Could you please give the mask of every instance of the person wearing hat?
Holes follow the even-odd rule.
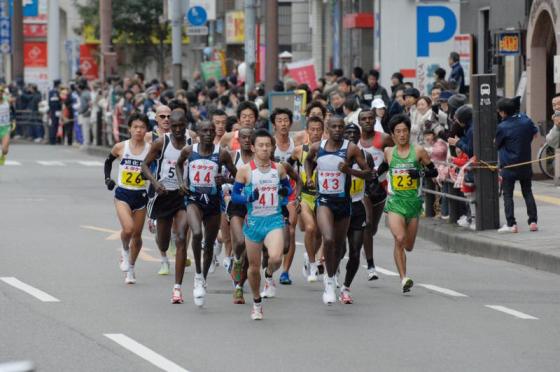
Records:
[[[375,114],[375,121],[374,130],[378,132],[382,132],[387,133],[389,128],[387,127],[388,121],[388,115],[385,103],[381,98],[377,98],[372,101],[371,107]]]

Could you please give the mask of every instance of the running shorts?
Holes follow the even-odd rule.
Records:
[[[246,205],[237,204],[230,201],[227,207],[227,212],[226,210],[229,219],[231,220],[232,217],[236,216],[244,219],[245,218],[247,214],[247,210]]]
[[[341,219],[347,218],[351,216],[351,199],[345,198],[330,198],[323,196],[318,196],[316,202],[316,207],[323,206],[329,208],[332,212],[334,216],[334,221],[337,221]]]
[[[2,125],[4,126],[0,126],[0,139],[1,139],[10,134],[10,129],[11,129],[10,125]]]
[[[146,208],[148,201],[147,193],[146,190],[129,190],[119,187],[115,188],[115,199],[122,202],[126,203],[130,208],[133,212],[139,210]]]
[[[351,215],[349,229],[350,231],[363,230],[366,225],[366,211],[364,205],[362,201],[352,203],[351,211]]]
[[[393,196],[389,196],[385,206],[385,212],[389,212],[401,215],[408,220],[418,218],[422,212],[423,208],[422,205],[423,203],[421,198],[401,198]]]
[[[247,217],[243,226],[243,232],[246,238],[256,243],[262,243],[266,237],[271,231],[284,228],[284,217],[280,214],[274,214],[274,215],[262,217],[255,217],[247,216]]]
[[[185,197],[185,205],[196,205],[202,210],[203,214],[203,218],[207,217],[221,214],[222,208],[222,199],[220,195],[212,195],[197,193],[192,193]]]
[[[180,192],[179,190],[173,190],[166,193],[167,194],[157,195],[152,199],[150,201],[149,208],[149,212],[150,218],[155,219],[170,219],[174,217],[177,212],[181,210],[185,210],[184,196]]]
[[[302,204],[306,204],[310,209],[310,210],[314,212],[315,210],[315,205],[316,199],[315,195],[304,193],[302,191],[301,196],[301,200]]]

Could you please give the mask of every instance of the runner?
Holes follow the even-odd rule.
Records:
[[[274,160],[279,163],[285,163],[291,158],[296,146],[301,145],[301,142],[297,143],[290,137],[290,130],[293,123],[293,114],[291,110],[283,108],[276,108],[271,114],[270,119],[275,131],[274,137],[276,144],[274,155]],[[299,203],[296,199],[297,194],[294,192],[287,201],[286,207],[288,214],[288,222],[286,227],[287,233],[285,244],[288,246],[288,252],[284,255],[283,266],[283,271],[280,276],[279,280],[280,284],[288,285],[292,284],[292,280],[290,279],[289,272],[295,253],[295,231],[298,215],[297,211]],[[290,179],[292,190],[296,190],[296,185],[297,179],[293,179],[293,173]]]
[[[340,256],[345,247],[351,212],[350,185],[348,174],[363,178],[373,176],[358,146],[343,138],[344,126],[344,120],[337,116],[332,116],[327,122],[328,140],[324,140],[311,146],[305,162],[305,168],[306,174],[312,174],[317,167],[317,178],[318,192],[316,206],[317,223],[322,235],[327,273],[324,277],[323,303],[330,305],[336,301],[336,289],[335,276],[338,268]],[[352,171],[350,165],[357,162],[361,170]],[[314,187],[312,179],[307,179],[308,187]]]
[[[152,146],[142,165],[142,170],[147,179],[152,183],[156,192],[155,198],[150,201],[150,218],[157,220],[157,234],[156,241],[160,250],[164,252],[168,250],[171,237],[171,232],[174,219],[177,226],[176,239],[175,285],[172,294],[172,303],[183,303],[181,288],[185,268],[187,219],[183,195],[179,189],[180,184],[176,172],[176,165],[181,149],[187,145],[186,130],[186,118],[183,110],[172,110],[170,118],[171,132],[156,141]],[[152,161],[157,161],[157,167],[155,176],[150,169]]]
[[[254,129],[258,115],[258,110],[256,106],[253,102],[245,101],[240,103],[237,109],[237,116],[239,124],[239,129],[243,128]],[[239,130],[236,130],[231,132],[224,134],[221,140],[220,145],[223,147],[227,147],[231,151],[235,151],[240,149],[239,136]]]
[[[214,140],[214,144],[220,144],[222,137],[226,134],[227,115],[222,109],[216,109],[210,112],[210,116],[209,118],[215,127],[216,135]]]
[[[364,179],[352,175],[351,180],[350,195],[352,199],[350,224],[347,235],[349,250],[344,282],[339,295],[339,301],[344,304],[352,304],[353,300],[350,288],[352,282],[359,268],[360,260],[360,253],[364,240],[365,229],[370,222],[367,218],[365,198],[366,183]],[[345,139],[357,145],[360,139],[360,128],[355,124],[351,123],[346,126],[344,132]],[[364,157],[369,167],[374,169],[374,161],[371,155],[365,151],[361,150]],[[353,164],[352,170],[359,170],[357,164]],[[344,256],[344,250],[340,256],[341,261]]]
[[[324,124],[321,118],[317,116],[310,116],[307,120],[306,135],[308,142],[295,148],[288,162],[293,165],[298,164],[300,169],[299,173],[302,185],[302,191],[298,197],[301,208],[300,218],[304,233],[304,243],[306,250],[306,255],[304,255],[304,261],[303,274],[305,279],[309,282],[316,282],[318,273],[318,264],[316,261],[316,256],[319,251],[321,244],[321,235],[317,227],[315,212],[316,194],[315,182],[312,183],[313,188],[309,188],[307,181],[307,175],[303,166],[305,162],[311,144],[321,141],[324,130]],[[314,172],[311,178],[314,182],[316,176]]]
[[[5,98],[2,90],[0,93],[0,136],[1,146],[0,165],[4,165],[9,150],[10,136],[11,127],[10,114],[10,108],[9,104]]]
[[[368,269],[368,280],[378,280],[378,275],[375,268],[373,253],[373,238],[376,234],[378,230],[378,226],[385,207],[387,181],[385,176],[380,176],[378,182],[370,184],[366,189],[366,197],[364,201],[369,222],[366,226],[364,233],[364,251],[367,262]],[[375,120],[375,116],[373,111],[369,109],[363,109],[358,116],[358,121],[361,128],[361,138],[358,144],[360,148],[364,150],[372,156],[376,171],[384,159],[384,148],[394,145],[393,141],[390,136],[382,132],[374,130]]]
[[[229,202],[227,209],[227,213],[229,220],[230,234],[231,236],[234,258],[232,265],[231,276],[235,286],[233,297],[233,304],[245,304],[243,286],[247,278],[248,262],[245,247],[245,238],[243,232],[243,226],[247,211],[246,206]],[[237,171],[243,166],[250,163],[253,158],[251,141],[253,130],[248,128],[243,128],[239,130],[239,142],[241,147],[232,154]]]
[[[118,219],[121,225],[121,239],[122,245],[120,269],[126,273],[125,284],[136,284],[134,266],[142,246],[142,232],[146,215],[146,207],[148,200],[146,183],[142,175],[141,165],[150,148],[150,144],[146,143],[144,138],[149,126],[148,117],[140,113],[132,113],[128,119],[128,123],[131,139],[115,144],[105,162],[104,173],[106,186],[111,192],[115,186],[115,182],[111,177],[112,164],[115,159],[120,159],[117,185],[114,202]]]
[[[197,133],[200,143],[184,147],[177,161],[177,176],[179,180],[183,180],[184,164],[188,160],[187,183],[181,182],[181,189],[186,195],[185,200],[187,207],[187,221],[192,233],[192,247],[194,255],[196,272],[194,280],[193,298],[196,306],[203,306],[205,301],[207,275],[211,264],[214,259],[213,249],[220,225],[221,209],[221,185],[224,177],[220,173],[223,164],[233,176],[237,173],[229,153],[225,150],[220,150],[219,145],[213,143],[216,133],[214,123],[205,120],[197,125]],[[201,256],[203,235],[202,230],[204,224],[204,268],[201,267]]]
[[[410,144],[410,133],[411,123],[408,115],[400,114],[391,118],[388,126],[396,146],[385,148],[384,153],[386,161],[379,166],[378,173],[382,174],[388,170],[389,177],[388,188],[389,197],[385,209],[387,213],[388,224],[394,238],[394,259],[400,275],[403,293],[409,292],[413,284],[413,280],[406,276],[406,251],[411,252],[414,246],[418,227],[419,217],[422,211],[421,184],[421,177],[435,178],[438,172],[425,149],[418,145]]]
[[[243,228],[247,250],[249,265],[248,275],[254,301],[253,308],[251,316],[253,320],[259,320],[263,318],[262,299],[260,292],[260,267],[263,244],[267,246],[268,256],[268,266],[265,272],[265,286],[270,285],[273,273],[280,267],[284,245],[283,229],[284,223],[280,206],[280,197],[287,197],[293,192],[283,166],[270,160],[274,143],[274,138],[269,132],[263,129],[259,129],[252,136],[252,147],[255,159],[239,169],[233,189],[232,201],[237,204],[246,204],[248,211],[247,219]]]

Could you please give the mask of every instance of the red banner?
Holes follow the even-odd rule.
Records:
[[[288,74],[291,78],[295,80],[299,84],[307,84],[311,90],[317,89],[317,79],[314,65],[312,60],[304,60],[306,61],[301,61],[287,64]]]
[[[47,42],[24,42],[24,67],[48,67],[47,60]]]
[[[23,26],[23,31],[24,37],[35,38],[47,37],[47,24],[43,23],[24,23]]]
[[[81,44],[80,47],[80,70],[85,78],[89,80],[97,80],[99,77],[98,68],[98,64],[95,56],[98,50],[98,46],[89,44]]]

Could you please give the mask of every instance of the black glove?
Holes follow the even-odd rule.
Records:
[[[379,176],[383,174],[389,170],[389,165],[388,163],[384,161],[385,162],[381,163],[377,170],[377,175]]]
[[[115,188],[116,184],[115,181],[109,178],[105,179],[105,185],[106,185],[108,190],[111,191]]]
[[[417,179],[421,177],[421,172],[420,172],[416,169],[410,169],[412,170],[408,170],[408,173],[412,180],[413,179]]]
[[[251,203],[259,199],[259,195],[260,196],[258,188],[255,188],[252,193],[247,199],[247,202]]]
[[[280,187],[280,189],[278,191],[279,196],[283,197],[287,197],[289,192],[289,189],[286,187]]]

